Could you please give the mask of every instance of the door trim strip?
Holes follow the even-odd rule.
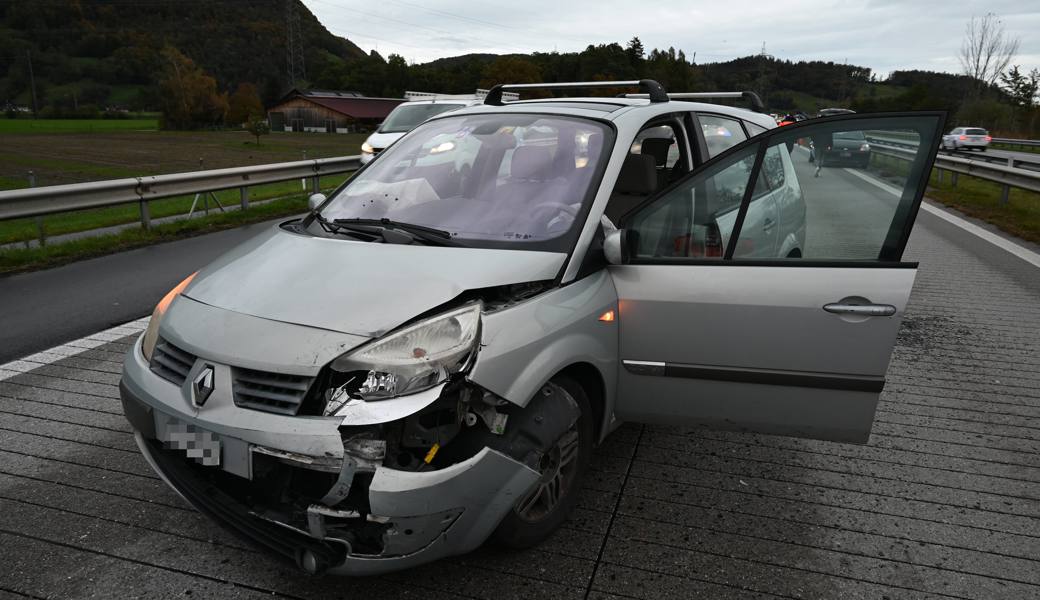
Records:
[[[688,365],[683,364],[646,361],[622,360],[623,364],[628,371],[634,374],[733,382],[740,383],[801,387],[879,393],[883,390],[885,377],[853,375],[839,375],[731,367]]]

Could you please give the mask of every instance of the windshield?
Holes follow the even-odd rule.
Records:
[[[449,117],[425,123],[390,147],[338,191],[321,212],[323,219],[386,219],[448,231],[452,237],[474,246],[540,249],[538,242],[554,241],[568,233],[578,217],[598,168],[607,157],[602,150],[613,135],[607,126],[591,120],[545,115],[521,114],[490,114]],[[559,242],[548,246],[560,250]]]
[[[414,104],[406,103],[399,106],[393,110],[379,128],[380,133],[397,133],[409,131],[427,119],[444,112],[461,108],[463,104],[445,103],[430,103]]]

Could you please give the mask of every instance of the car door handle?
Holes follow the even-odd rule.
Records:
[[[826,304],[823,308],[825,311],[836,314],[846,314],[868,316],[891,316],[896,313],[896,309],[893,305],[873,304],[853,304],[839,302]]]
[[[764,221],[763,226],[763,231],[767,231],[771,229],[774,225],[775,223],[772,219],[768,218],[767,217]]]

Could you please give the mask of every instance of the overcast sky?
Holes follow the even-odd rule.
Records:
[[[786,0],[782,2],[679,0],[650,2],[645,0],[513,0],[506,2],[468,0],[302,0],[332,33],[346,37],[367,51],[375,49],[384,57],[397,52],[412,64],[474,52],[502,53],[544,51],[577,52],[591,43],[625,42],[637,35],[647,49],[675,46],[699,63],[723,61],[760,52],[764,41],[768,53],[780,59],[845,61],[870,68],[883,75],[893,70],[908,69],[960,72],[957,56],[969,18],[992,11],[1002,18],[1009,34],[1021,38],[1021,48],[1015,62],[1025,69],[1040,68],[1040,2],[1034,0]]]

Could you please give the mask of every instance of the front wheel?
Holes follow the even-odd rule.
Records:
[[[549,447],[544,449],[538,466],[541,476],[532,489],[517,501],[513,508],[504,518],[492,536],[494,541],[509,548],[521,549],[536,545],[550,536],[565,520],[577,502],[578,494],[591,460],[594,430],[590,404],[583,388],[572,379],[565,377],[556,377],[546,387],[563,402],[572,399],[579,407],[580,415]]]

